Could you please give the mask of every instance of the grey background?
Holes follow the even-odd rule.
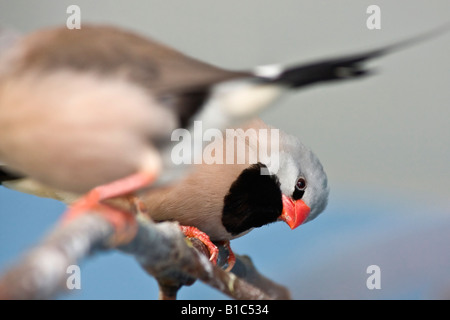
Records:
[[[397,226],[404,226],[406,222],[416,221],[415,227],[434,221],[439,224],[448,217],[450,206],[450,131],[449,127],[450,111],[450,33],[370,63],[379,72],[374,76],[360,81],[316,87],[292,94],[263,115],[263,120],[298,136],[317,153],[328,173],[332,195],[330,207],[324,215],[336,218],[341,214],[350,214],[349,223],[375,215],[398,216]],[[0,0],[0,23],[27,32],[46,26],[65,24],[67,18],[66,9],[70,4],[80,5],[82,23],[110,23],[128,28],[153,37],[199,59],[230,69],[246,69],[258,65],[272,63],[290,63],[373,48],[416,35],[450,21],[450,2],[446,0],[419,1],[405,0],[383,0],[371,1],[355,0],[333,1],[316,0],[240,1],[235,0],[223,1],[200,0],[180,1],[82,1],[50,0],[28,1],[22,0],[8,1]],[[366,7],[374,3],[381,7],[382,30],[368,30],[366,26]],[[386,219],[379,239],[397,235],[400,229],[388,228],[395,223]],[[0,204],[9,210],[5,203],[11,197],[9,191],[0,188]],[[24,201],[38,201],[28,196],[23,196]],[[372,228],[376,240],[380,230]],[[348,242],[361,241],[365,237],[359,237]],[[328,234],[322,230],[321,240]]]

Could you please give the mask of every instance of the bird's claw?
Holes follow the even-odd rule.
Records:
[[[179,226],[186,237],[195,238],[199,240],[206,246],[209,251],[210,255],[210,261],[216,266],[219,255],[219,250],[217,246],[211,241],[209,236],[205,233],[201,231],[197,228],[192,226]],[[231,249],[229,241],[224,242],[224,244],[227,248],[229,253],[228,260],[228,266],[226,270],[227,271],[231,270],[236,260],[234,254]]]

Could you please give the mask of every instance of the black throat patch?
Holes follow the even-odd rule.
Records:
[[[224,205],[222,217],[222,222],[228,232],[233,235],[237,235],[252,228],[260,227],[269,223],[276,221],[282,212],[282,195],[278,178],[274,175],[261,175],[261,169],[266,165],[258,163],[246,168],[233,183],[224,199]]]

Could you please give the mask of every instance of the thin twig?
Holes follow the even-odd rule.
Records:
[[[56,227],[41,244],[31,250],[16,264],[11,267],[0,279],[0,299],[50,299],[66,287],[66,282],[68,277],[67,268],[95,252],[106,248],[105,244],[114,234],[113,228],[107,222],[97,215],[92,214],[83,216],[64,227]]]
[[[162,298],[176,298],[176,293],[181,285],[191,284],[198,279],[235,299],[269,299],[278,298],[285,299],[289,298],[288,290],[259,275],[251,262],[247,263],[239,257],[237,265],[241,267],[240,275],[251,280],[253,285],[248,283],[234,274],[226,272],[220,268],[212,265],[206,256],[192,247],[192,243],[186,239],[180,231],[177,223],[170,222],[156,223],[140,218],[138,233],[128,244],[117,247],[121,251],[133,255],[141,265],[163,285]],[[0,279],[0,299],[49,299],[53,298],[67,287],[66,282],[68,278],[67,267],[78,263],[92,254],[111,249],[111,240],[115,238],[114,230],[109,223],[100,216],[93,214],[82,216],[63,226],[59,225],[42,241],[40,245],[30,251],[15,265],[10,268]]]
[[[156,223],[142,223],[142,218],[139,223],[140,228],[136,236],[131,243],[118,249],[133,254],[146,271],[155,277],[160,284],[165,282],[166,286],[172,281],[175,289],[179,282],[180,276],[188,281],[192,281],[192,278],[196,278],[229,296],[236,299],[270,299],[272,298],[258,288],[247,283],[233,274],[225,271],[218,267],[211,264],[207,257],[192,248],[179,230],[178,224],[170,222]],[[158,228],[159,232],[153,230]]]

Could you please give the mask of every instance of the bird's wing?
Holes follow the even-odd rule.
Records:
[[[79,30],[70,30],[64,27],[39,30],[23,38],[20,46],[23,50],[18,50],[16,60],[21,62],[14,64],[13,74],[21,74],[36,70],[44,72],[65,69],[76,71],[93,73],[102,76],[110,76],[124,78],[142,87],[154,98],[161,101],[168,107],[174,108],[180,118],[181,126],[186,125],[190,117],[197,112],[209,94],[208,89],[215,83],[239,77],[250,76],[251,73],[228,71],[200,61],[183,54],[156,41],[113,26],[95,26],[85,25]]]
[[[224,70],[189,57],[156,41],[113,26],[93,26],[85,25],[81,30],[70,30],[64,27],[38,30],[24,38],[23,46],[27,48],[20,69],[25,72],[38,66],[43,70],[65,68],[69,68],[81,71],[92,71],[101,74],[114,74],[126,76],[143,86],[156,90],[168,89],[173,90],[178,87],[194,86],[221,80],[235,76],[234,72]]]

